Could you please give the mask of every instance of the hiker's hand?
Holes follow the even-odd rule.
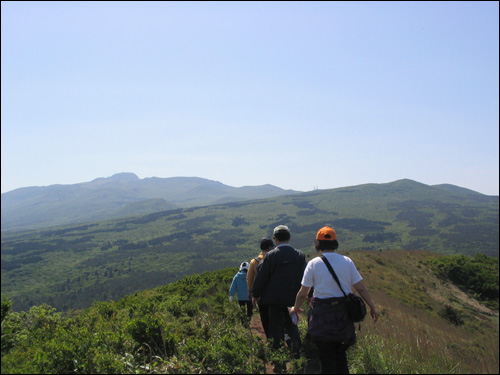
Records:
[[[233,300],[233,296],[229,296],[229,301],[232,302]]]
[[[252,297],[252,305],[255,307],[257,307],[260,299],[260,298],[261,297],[257,298]]]
[[[296,313],[304,312],[304,310],[300,308],[296,309],[295,308],[294,306],[289,309],[289,315],[292,317],[293,314]]]

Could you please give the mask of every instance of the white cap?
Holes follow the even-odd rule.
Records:
[[[283,225],[280,225],[276,227],[275,226],[273,234],[275,234],[280,231],[285,231],[290,232],[289,228],[287,226]]]
[[[245,262],[241,263],[239,270],[240,271],[245,270],[243,269],[248,270],[249,264],[248,262]]]

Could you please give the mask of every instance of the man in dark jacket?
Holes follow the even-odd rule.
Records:
[[[267,253],[258,272],[252,287],[252,299],[254,306],[261,303],[269,306],[269,335],[272,342],[273,349],[277,349],[283,344],[285,330],[290,335],[292,342],[292,349],[295,355],[298,356],[301,343],[299,331],[297,326],[293,324],[288,311],[288,306],[294,306],[296,295],[301,286],[301,282],[306,264],[305,256],[303,252],[292,247],[289,243],[291,235],[288,227],[281,225],[274,229],[274,240],[277,247]]]

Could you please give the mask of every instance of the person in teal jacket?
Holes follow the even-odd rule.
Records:
[[[247,306],[246,307],[247,318],[251,318],[253,312],[253,308],[252,303],[248,298],[247,275],[249,264],[248,262],[243,262],[240,266],[239,271],[233,278],[229,291],[229,299],[232,303],[235,293],[237,295],[238,302],[241,307]]]

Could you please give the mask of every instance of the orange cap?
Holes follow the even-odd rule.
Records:
[[[331,241],[336,240],[336,234],[333,228],[331,228],[327,226],[325,226],[318,231],[316,237],[317,240],[327,240]]]

